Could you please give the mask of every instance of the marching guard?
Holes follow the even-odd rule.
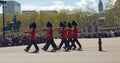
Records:
[[[74,50],[76,48],[76,46],[72,39],[73,39],[73,30],[72,25],[69,21],[68,23],[67,34],[68,42],[70,45],[70,47],[66,50],[72,49],[72,46]]]
[[[37,46],[36,37],[36,30],[35,32],[36,28],[36,23],[34,22],[30,24],[29,27],[30,29],[26,31],[25,32],[25,33],[29,33],[30,34],[29,37],[29,41],[30,41],[26,48],[25,47],[24,52],[25,50],[27,53],[33,44],[36,50],[33,52],[35,53],[39,52],[39,47]]]
[[[78,40],[78,34],[77,23],[74,21],[72,21],[73,33],[73,42],[78,44],[79,47],[78,50],[82,50],[82,47],[79,41]]]
[[[46,32],[46,37],[47,41],[45,45],[44,45],[42,49],[45,51],[47,51],[50,45],[52,45],[53,49],[52,48],[51,52],[56,52],[57,48],[56,43],[55,45],[53,34],[52,23],[51,22],[47,22],[46,27],[47,25],[47,28],[42,30]]]
[[[66,48],[65,47],[66,50],[64,51],[68,52],[69,50],[69,48],[67,51],[67,47],[68,48],[70,47],[68,42],[67,41],[67,33],[66,24],[64,22],[60,22],[60,26],[59,24],[60,27],[56,30],[60,31],[61,37],[61,42],[58,47],[58,49],[59,51],[64,43],[65,45]]]

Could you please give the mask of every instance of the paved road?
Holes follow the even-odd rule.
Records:
[[[98,49],[98,39],[79,39],[79,40],[81,43],[83,47],[83,51],[73,51],[73,50],[69,52],[64,52],[64,49],[61,49],[61,50],[54,53],[49,52],[45,52],[40,49],[40,52],[38,53],[27,53],[22,50],[27,46],[12,47],[0,48],[0,63],[120,63],[120,38],[104,38],[106,39],[102,39],[103,45],[103,50],[104,50],[103,52],[99,52]],[[58,38],[57,40],[54,41],[58,44],[56,45],[58,45],[60,41]],[[39,46],[40,48],[45,44],[40,44]],[[34,51],[34,47],[32,47],[30,51]],[[51,50],[51,47],[48,49]]]

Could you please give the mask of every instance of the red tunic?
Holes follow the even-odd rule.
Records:
[[[74,28],[73,33],[73,38],[78,38],[78,29],[76,28]]]
[[[72,39],[73,37],[73,29],[72,28],[68,28],[67,31],[67,37],[68,39]]]
[[[58,31],[62,32],[61,33],[61,39],[67,39],[67,29],[65,28],[60,27],[59,29],[58,27]]]
[[[49,28],[42,30],[46,32],[46,37],[48,40],[53,39],[53,32],[52,28]]]
[[[25,31],[25,33],[30,33],[29,40],[31,41],[36,39],[35,36],[36,38],[35,33],[36,33],[35,30],[27,30],[29,31]]]

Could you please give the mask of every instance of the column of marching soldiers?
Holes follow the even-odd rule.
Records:
[[[61,41],[59,45],[57,46],[55,42],[54,43],[53,30],[52,28],[53,26],[51,22],[47,22],[46,24],[46,28],[42,30],[42,31],[46,33],[46,43],[45,44],[41,49],[45,51],[48,51],[48,49],[50,46],[50,45],[54,48],[50,51],[52,52],[56,52],[56,51],[61,49],[62,45],[63,47],[65,52],[69,52],[71,50],[75,50],[82,51],[82,47],[79,41],[78,40],[78,34],[77,23],[74,21],[66,23],[65,21],[61,22],[59,23],[59,27],[56,29],[54,30],[56,30],[60,33],[61,37]],[[36,30],[35,32],[36,28],[36,23],[34,22],[29,25],[29,30],[24,31],[24,33],[29,33],[30,34],[29,37],[29,41],[30,41],[26,48],[24,50],[25,52],[29,52],[29,50],[33,44],[35,48],[34,54],[35,53],[39,52],[39,46],[38,48],[36,41],[35,40],[35,36]],[[78,44],[78,48],[77,46]]]

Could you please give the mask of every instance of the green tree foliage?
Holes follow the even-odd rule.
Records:
[[[84,26],[85,26],[83,22],[87,21],[85,20],[86,18],[86,12],[85,12],[80,9],[74,9],[73,11],[69,11],[64,9],[64,10],[59,11],[61,12],[55,12],[51,13],[42,11],[38,12],[33,12],[26,14],[16,14],[17,18],[17,19],[21,20],[22,23],[21,28],[21,29],[25,30],[24,29],[28,28],[29,24],[32,22],[36,22],[37,24],[37,34],[38,32],[41,36],[43,34],[42,31],[42,29],[46,27],[46,22],[50,21],[51,22],[53,23],[53,29],[57,29],[55,28],[59,27],[59,23],[62,21],[70,22],[74,20],[78,23],[78,25],[79,31],[83,25]],[[13,19],[13,15],[8,14],[6,15],[5,16],[5,21],[7,24],[7,21],[12,22]],[[0,17],[0,28],[2,28],[2,17]],[[90,24],[93,19],[91,18],[89,18],[89,22]],[[57,34],[56,30],[55,33],[56,34]]]
[[[113,4],[113,0],[109,0],[109,1],[106,5],[106,14],[105,19],[106,23],[105,21],[106,25],[106,27],[112,27],[116,25],[114,24],[120,24],[120,23],[119,20],[120,22],[119,16],[120,18],[120,10],[119,12],[120,8],[120,0],[116,0],[115,4]]]
[[[115,11],[117,16],[120,17],[120,10],[119,12],[120,8],[120,0],[117,0],[115,3],[114,11]]]

